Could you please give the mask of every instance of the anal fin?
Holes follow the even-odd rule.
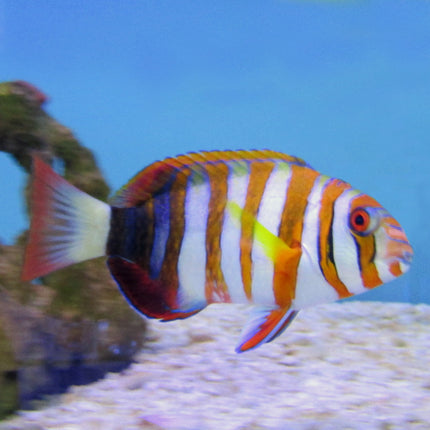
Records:
[[[173,306],[176,301],[172,296],[170,285],[166,285],[159,280],[151,278],[148,272],[134,262],[118,256],[112,256],[107,259],[107,264],[114,278],[123,294],[132,307],[149,318],[156,318],[165,321],[188,318],[202,310],[205,306],[198,306],[191,308],[184,308]]]
[[[239,342],[236,348],[236,352],[243,352],[257,347],[264,343],[270,342],[280,335],[289,325],[298,313],[298,311],[287,308],[258,308],[253,311],[253,314],[243,329]]]

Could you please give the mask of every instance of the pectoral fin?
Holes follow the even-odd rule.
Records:
[[[257,308],[247,323],[243,330],[238,344],[236,348],[236,352],[243,352],[257,347],[264,343],[268,343],[280,335],[289,325],[298,313],[298,311],[287,308]]]

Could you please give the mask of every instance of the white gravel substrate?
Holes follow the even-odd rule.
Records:
[[[36,411],[20,411],[18,416],[0,424],[0,430],[79,429],[169,429],[352,429],[430,429],[430,306],[368,302],[345,302],[315,307],[302,311],[286,332],[272,343],[243,354],[235,354],[234,348],[248,311],[244,306],[213,305],[193,318],[167,323],[151,322],[148,342],[131,367],[119,374],[109,374],[102,380],[87,386],[73,387],[65,394],[55,397],[44,409]]]

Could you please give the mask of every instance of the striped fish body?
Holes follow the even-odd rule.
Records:
[[[274,280],[274,261],[265,255],[263,246],[255,243],[254,231],[255,221],[259,222],[274,235],[280,234],[285,243],[299,243],[300,235],[294,217],[301,223],[303,218],[298,205],[294,214],[282,218],[288,188],[293,171],[297,171],[303,188],[305,177],[314,178],[316,173],[300,159],[272,153],[256,151],[252,153],[200,153],[166,160],[159,165],[152,165],[136,176],[113,200],[112,227],[108,242],[108,255],[121,256],[121,260],[109,260],[108,264],[121,287],[129,282],[121,282],[122,272],[129,276],[130,268],[118,271],[118,265],[126,264],[123,259],[136,263],[146,274],[150,284],[163,284],[162,288],[152,287],[166,295],[167,315],[151,314],[150,308],[144,313],[163,318],[176,317],[175,313],[170,314],[172,309],[188,313],[214,302],[256,303],[269,306],[288,300],[287,288],[276,285],[285,279]],[[137,189],[148,189],[147,177],[156,179],[151,183],[149,196],[135,198]],[[298,190],[303,199],[302,206],[307,202],[302,190]],[[233,204],[238,206],[240,213],[235,213]],[[142,309],[142,304],[133,303],[137,308]],[[134,293],[128,292],[125,296],[132,297]]]
[[[272,340],[286,328],[301,308],[358,294],[397,277],[408,269],[412,250],[400,225],[374,199],[353,189],[345,182],[319,174],[301,159],[272,151],[216,151],[189,154],[154,163],[136,175],[113,199],[110,207],[99,207],[102,230],[87,247],[97,248],[97,255],[106,255],[109,269],[130,304],[148,317],[169,320],[191,316],[213,302],[254,303],[258,309],[245,328],[237,350],[243,351]],[[35,263],[34,248],[48,247],[49,239],[32,239],[31,233],[26,262],[27,267],[45,267],[43,271],[57,269],[48,261],[65,261],[66,265],[81,259],[78,242],[75,250],[66,257],[59,257],[57,250],[43,262]],[[57,224],[54,208],[43,214],[47,221],[44,231]],[[81,195],[63,206],[89,207]],[[69,236],[83,233],[84,227],[72,225]],[[40,195],[44,185],[37,184],[37,167],[34,195]],[[41,183],[59,181],[54,172],[49,181],[44,177]],[[64,196],[65,181],[61,179],[61,192]],[[24,267],[24,277],[33,277],[35,273],[27,273]]]

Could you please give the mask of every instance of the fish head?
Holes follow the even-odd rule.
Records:
[[[345,228],[352,239],[348,241],[354,249],[350,254],[359,270],[362,285],[365,289],[372,288],[390,281],[407,272],[411,264],[413,256],[413,250],[402,227],[394,217],[373,198],[362,193],[351,191],[345,222]]]

